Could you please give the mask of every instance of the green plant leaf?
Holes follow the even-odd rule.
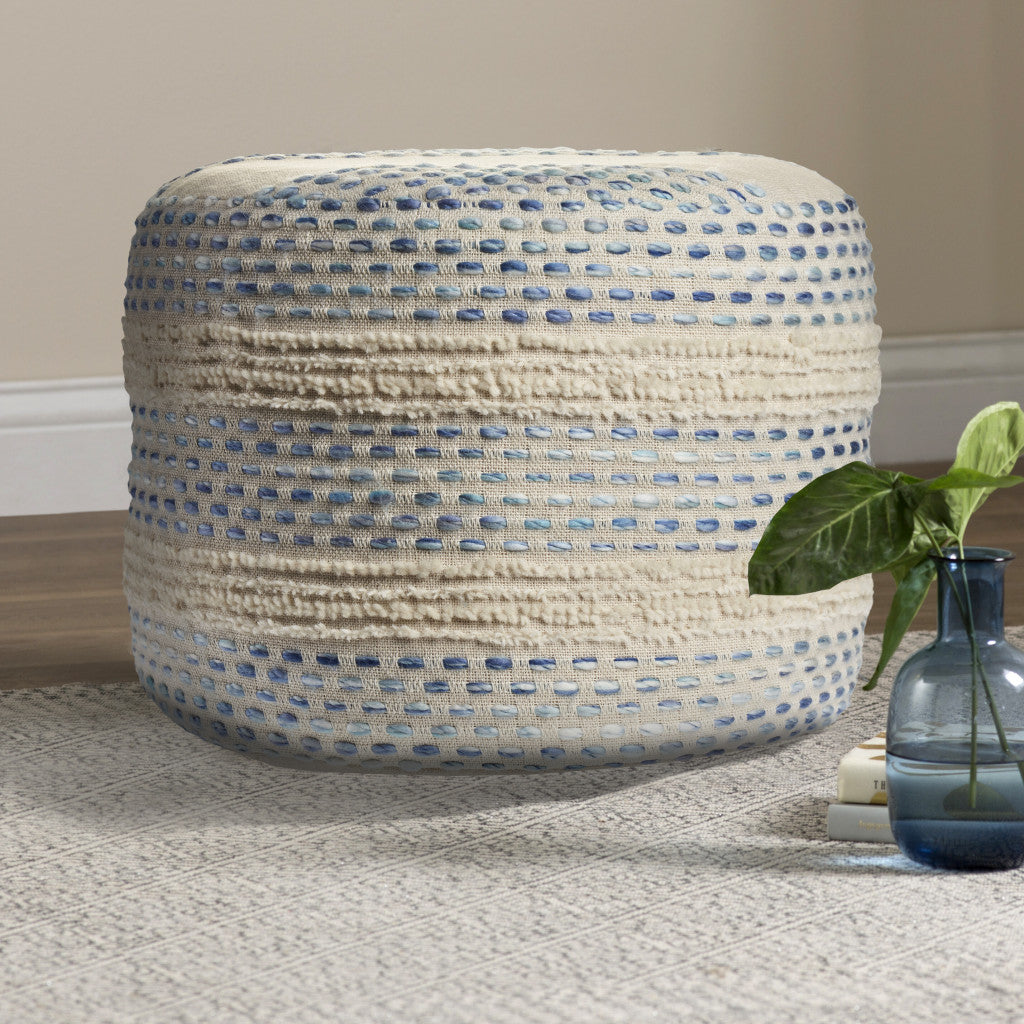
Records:
[[[1024,450],[1024,411],[1016,402],[1000,402],[982,409],[966,426],[961,436],[951,470],[970,469],[995,477],[1003,477],[1012,470]],[[991,493],[992,487],[981,487],[956,491],[948,497],[957,535],[962,541],[969,518]]]
[[[926,558],[928,552],[937,546],[943,547],[955,536],[948,525],[951,517],[946,498],[946,493],[929,490],[927,481],[905,474],[898,474],[894,487],[913,515],[913,531],[910,539],[893,560],[876,571],[890,571],[898,585],[909,570]]]
[[[954,516],[949,504],[949,491],[930,489],[930,483],[904,474],[897,486],[904,499],[914,511],[914,533],[904,552],[892,563],[884,567],[885,571],[891,572],[898,585],[909,571],[923,560],[931,550],[941,549],[955,542],[957,538],[954,526]]]
[[[883,567],[880,571],[891,573],[898,586],[912,569],[928,556],[929,552],[937,548],[928,534],[921,530],[916,530],[905,552],[894,561]],[[955,540],[948,531],[942,530],[941,535],[937,537],[939,549],[946,547]],[[934,529],[931,534],[935,536]]]
[[[1024,482],[1024,477],[1013,475],[994,476],[966,467],[952,469],[944,475],[926,482],[930,491],[974,489],[995,489],[1012,487]]]
[[[904,499],[914,511],[916,520],[915,531],[926,537],[929,530],[933,533],[953,530],[953,514],[949,506],[948,492],[931,488],[931,482],[907,475],[902,473],[897,486]]]
[[[864,685],[865,690],[873,689],[889,661],[892,657],[921,607],[937,573],[937,568],[930,558],[925,557],[906,572],[899,581],[885,624],[879,661],[868,683]]]
[[[770,521],[748,564],[748,583],[751,594],[801,594],[827,589],[843,581],[884,568],[901,557],[915,534],[913,508],[899,488],[902,475],[857,461],[845,465],[814,480],[792,496]]]

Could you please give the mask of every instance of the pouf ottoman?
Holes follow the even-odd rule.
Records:
[[[138,675],[161,709],[186,729],[217,744],[291,766],[334,769],[542,770],[687,760],[779,742],[827,725],[847,706],[858,674],[870,577],[805,597],[748,597],[745,565],[769,518],[806,481],[866,454],[879,377],[871,251],[855,200],[815,172],[777,159],[732,153],[576,151],[563,148],[248,156],[197,169],[162,186],[136,221],[126,285],[123,365],[135,424],[123,571]]]

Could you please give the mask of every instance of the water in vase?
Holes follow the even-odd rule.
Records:
[[[1018,761],[1006,758],[995,739],[979,741],[977,772],[972,788],[970,768],[970,742],[966,740],[911,743],[887,753],[887,789],[892,830],[899,846],[915,860],[942,868],[1008,869],[1024,865],[1024,786]]]

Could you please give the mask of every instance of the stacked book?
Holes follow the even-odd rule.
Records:
[[[838,802],[831,803],[828,808],[827,822],[828,838],[837,840],[894,843],[894,838],[890,828],[886,792],[885,755],[885,731],[860,744],[841,758],[838,771]]]

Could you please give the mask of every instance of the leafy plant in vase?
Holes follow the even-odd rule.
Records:
[[[1024,482],[1024,477],[1009,475],[1024,450],[1024,413],[1018,403],[1002,402],[982,410],[964,429],[950,471],[930,481],[855,461],[818,478],[793,495],[772,519],[749,561],[748,581],[751,594],[800,594],[823,590],[866,573],[889,571],[898,585],[885,625],[880,659],[865,690],[875,686],[937,578],[939,583],[939,630],[935,641],[909,658],[899,670],[890,697],[887,731],[887,787],[891,825],[900,850],[921,863],[954,868],[1010,868],[1024,864],[1024,654],[1003,637],[1003,573],[1013,553],[1000,549],[964,545],[969,518],[994,490]]]

